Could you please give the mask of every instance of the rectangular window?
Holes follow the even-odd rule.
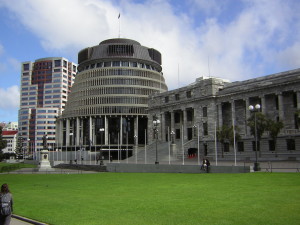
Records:
[[[204,135],[208,135],[208,125],[206,121],[204,124],[203,122],[203,133]]]
[[[111,67],[111,62],[104,62],[104,67]]]
[[[165,99],[165,103],[168,103],[169,101],[169,96],[166,96]]]
[[[186,97],[189,98],[193,97],[192,96],[192,95],[191,91],[187,91],[186,93]]]
[[[176,139],[180,139],[181,135],[180,136],[180,132],[181,134],[180,129],[176,129],[175,131],[175,135]]]
[[[188,136],[187,134],[188,137],[188,140],[192,140],[193,136],[193,129],[192,128],[188,128],[187,131]]]
[[[174,116],[175,123],[180,123],[180,115],[182,115],[178,112],[176,112],[175,111]]]
[[[29,64],[23,64],[23,69],[24,71],[28,71],[29,69]]]
[[[290,151],[295,150],[295,139],[286,139],[287,146],[287,150]]]
[[[54,63],[55,67],[61,67],[61,60],[54,60]]]
[[[256,151],[256,142],[254,141],[252,141],[252,147],[253,151]],[[260,151],[260,143],[258,140],[257,145],[258,151]]]
[[[269,151],[275,151],[275,145],[274,140],[270,140],[268,141],[269,145]]]
[[[122,62],[122,67],[129,67],[129,62]]]
[[[239,152],[244,152],[244,142],[237,142],[237,147]]]
[[[179,94],[175,94],[175,99],[176,101],[180,100],[180,95]]]
[[[203,108],[203,117],[207,117],[207,107],[203,107],[202,110]]]
[[[229,143],[224,143],[224,152],[229,152]]]

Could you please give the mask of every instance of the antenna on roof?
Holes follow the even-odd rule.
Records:
[[[120,12],[118,16],[119,24],[119,32],[118,36],[120,39]]]

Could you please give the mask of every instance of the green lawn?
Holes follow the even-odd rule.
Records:
[[[33,174],[25,175],[4,174],[0,175],[1,183],[7,182],[10,186],[14,196],[16,214],[39,220],[47,223],[59,225],[108,224],[127,224],[134,225],[155,224],[172,225],[176,224],[233,225],[266,225],[299,224],[300,218],[300,173],[260,173],[238,174],[170,174],[98,173],[96,174],[50,174],[37,175]]]

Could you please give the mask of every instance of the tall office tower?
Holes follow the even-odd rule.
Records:
[[[78,73],[66,106],[66,109],[56,122],[58,127],[56,139],[58,146],[63,146],[63,149],[70,148],[74,149],[74,146],[83,146],[88,149],[98,149],[104,146],[109,146],[115,150],[132,148],[134,144],[144,144],[148,120],[148,96],[153,93],[158,93],[167,91],[167,87],[163,76],[161,64],[161,56],[160,52],[152,48],[142,46],[139,42],[128,39],[117,38],[103,41],[98,45],[81,50],[78,55]],[[112,153],[116,158],[117,151]]]
[[[64,110],[71,87],[74,81],[77,70],[77,65],[62,57],[41,58],[33,62],[23,62],[22,65],[20,102],[19,119],[19,135],[25,140],[28,151],[32,153],[33,149],[40,150],[43,148],[43,136],[47,134],[48,144],[50,149],[54,149],[55,139],[55,123],[56,119],[62,112]]]

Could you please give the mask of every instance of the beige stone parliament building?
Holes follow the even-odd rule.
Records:
[[[223,79],[211,77],[203,77],[199,78],[193,83],[187,86],[174,90],[150,96],[149,101],[149,129],[151,126],[151,119],[154,115],[158,116],[161,122],[161,127],[159,130],[159,138],[163,141],[167,141],[174,137],[174,142],[177,146],[175,152],[178,156],[183,154],[188,155],[189,150],[199,150],[201,157],[210,156],[214,158],[216,153],[221,157],[221,146],[215,138],[216,134],[216,130],[225,125],[230,126],[235,125],[241,137],[233,147],[225,143],[224,149],[225,153],[224,158],[232,159],[236,156],[239,160],[253,159],[256,147],[254,137],[250,134],[250,129],[247,125],[247,120],[250,116],[251,112],[248,106],[260,104],[261,108],[260,111],[268,117],[276,121],[283,121],[284,127],[278,136],[276,151],[274,144],[267,131],[265,132],[258,144],[258,156],[262,159],[295,159],[300,157],[300,134],[297,120],[298,118],[296,113],[300,108],[300,69],[288,71],[243,81],[229,82]]]

